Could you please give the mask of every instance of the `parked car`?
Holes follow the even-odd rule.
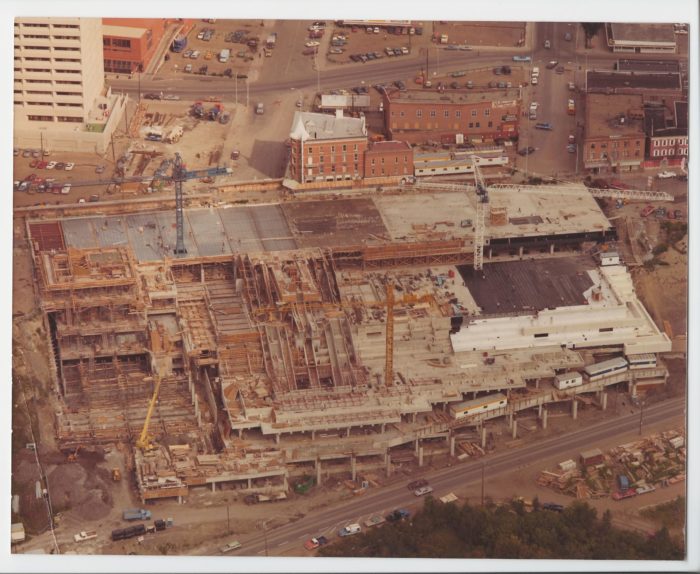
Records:
[[[64,168],[66,171],[70,171],[74,169],[75,165],[74,163],[70,162],[68,163],[66,163]]]
[[[317,41],[309,41],[305,43],[305,46],[310,48],[311,47],[315,47],[320,45],[321,44]]]
[[[29,149],[25,149],[22,153],[22,157],[24,158],[28,158],[31,157],[32,153],[33,152]]]
[[[563,512],[564,508],[561,504],[553,503],[550,502],[546,502],[542,504],[542,508],[546,510],[549,510],[557,512]]]
[[[185,66],[184,71],[186,73],[191,73],[193,68],[192,64],[189,64],[189,63]]]
[[[405,509],[396,509],[384,517],[389,522],[396,522],[409,517],[411,513]]]
[[[674,172],[665,170],[657,174],[657,178],[662,179],[668,179],[676,177],[678,175]]]
[[[32,168],[36,168],[38,165],[39,162],[36,158],[29,163],[29,167]]]
[[[550,40],[545,40],[544,43],[544,47],[545,49],[549,49],[551,48],[551,44]]]
[[[548,69],[553,69],[558,65],[558,61],[554,60],[547,62],[546,67]]]
[[[57,162],[55,161],[52,161],[48,162],[45,169],[50,170],[54,169],[57,165]]]
[[[160,100],[161,98],[160,94],[158,93],[148,93],[144,94],[144,99],[153,100]]]
[[[48,162],[41,160],[43,161],[39,161],[36,167],[38,168],[36,169],[45,169],[48,164]]]
[[[66,163],[62,162],[57,162],[54,169],[61,170],[65,169]]]
[[[308,550],[314,550],[328,543],[328,539],[324,536],[318,536],[307,540],[304,544],[304,548]]]
[[[551,130],[554,128],[553,127],[550,123],[546,122],[538,122],[540,123],[536,123],[535,128],[545,130]]]
[[[61,189],[61,194],[69,194],[71,190],[72,185],[69,183],[65,183]]]
[[[414,491],[414,495],[417,496],[423,496],[425,495],[433,492],[433,488],[431,486],[427,485],[428,486],[422,486],[418,488]]]
[[[13,155],[16,157],[20,155],[21,151],[19,148],[14,148],[13,151]]]
[[[227,553],[238,549],[242,547],[242,545],[238,540],[234,540],[221,547],[220,550],[223,553]]]
[[[102,164],[100,165],[98,165],[95,170],[95,173],[100,174],[104,172],[106,168],[106,166]]]
[[[564,66],[557,66],[555,70],[556,73],[558,74],[562,74],[566,71],[565,70]]]
[[[523,148],[518,151],[518,154],[522,156],[526,156],[531,154],[535,151],[535,147],[529,146],[524,148]]]

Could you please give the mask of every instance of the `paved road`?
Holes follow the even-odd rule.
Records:
[[[349,63],[320,73],[321,88],[345,88],[357,85],[363,80],[367,85],[379,82],[389,82],[400,79],[410,80],[425,67],[425,50],[421,49],[411,56],[393,59],[383,59],[365,64]],[[580,62],[591,68],[612,68],[613,62],[619,58],[618,54],[595,53],[589,57],[590,51],[579,49],[574,52],[575,42],[563,41],[563,30],[568,29],[565,24],[557,25],[546,23],[553,28],[536,32],[533,61],[546,63],[549,59],[556,58],[566,65],[569,61],[578,76],[574,79],[580,84],[583,80],[582,72],[578,68]],[[161,91],[175,93],[184,98],[198,98],[210,95],[219,95],[230,100],[235,92],[234,80],[229,79],[183,75],[172,78],[141,76],[141,93]],[[291,56],[286,64],[282,58],[267,70],[263,67],[259,80],[250,84],[250,94],[258,95],[295,89],[315,88],[318,80],[316,72],[300,63]],[[511,60],[511,51],[473,51],[469,52],[440,50],[439,69],[442,75],[455,70],[484,66],[494,66]],[[138,79],[121,78],[108,80],[109,85],[115,90],[136,94],[138,90]],[[543,35],[552,36],[552,49],[543,49]],[[430,68],[434,71],[436,64],[435,50],[430,50]],[[239,80],[238,90],[244,89]],[[663,55],[672,58],[677,55]],[[579,43],[583,36],[579,33]]]
[[[359,498],[350,500],[332,507],[316,511],[295,522],[270,530],[266,536],[261,532],[249,537],[240,537],[243,547],[239,554],[253,556],[265,554],[266,545],[270,555],[275,555],[279,548],[292,544],[300,545],[311,536],[322,534],[334,536],[336,531],[345,524],[357,521],[379,512],[386,512],[394,508],[417,502],[415,498],[402,483],[371,491]],[[502,452],[484,459],[485,473],[490,478],[531,465],[533,461],[558,456],[572,458],[584,447],[589,447],[616,434],[634,431],[639,426],[639,414],[634,413],[602,422],[574,432],[535,443],[515,450]],[[425,478],[429,479],[436,497],[443,496],[451,491],[481,480],[482,466],[481,460],[424,474]],[[684,399],[674,399],[645,408],[644,423],[652,424],[685,414]],[[213,548],[200,549],[200,554],[212,554]]]

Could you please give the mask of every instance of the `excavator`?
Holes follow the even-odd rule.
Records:
[[[152,442],[153,437],[148,434],[150,420],[158,398],[161,381],[161,377],[157,376],[154,391],[149,406],[144,424],[141,434],[136,442],[136,446],[144,451],[149,451],[155,448]]]

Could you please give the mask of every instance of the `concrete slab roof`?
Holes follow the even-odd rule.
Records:
[[[612,34],[611,40],[616,43],[631,43],[639,45],[668,44],[675,44],[676,40],[674,30],[672,24],[657,24],[647,23],[639,24],[617,23],[610,23],[609,28]]]
[[[620,89],[651,90],[676,90],[680,92],[682,88],[680,73],[654,72],[588,70],[586,76],[586,90],[589,92]]]
[[[624,135],[643,134],[643,119],[630,119],[630,112],[643,113],[643,99],[641,95],[631,94],[589,94],[587,98],[586,113],[586,138],[595,137],[605,137],[617,135]],[[620,123],[619,118],[625,116],[625,121]]]
[[[103,25],[102,30],[103,36],[126,38],[141,38],[147,31],[147,29],[134,27],[111,25]]]
[[[387,95],[390,102],[399,103],[405,102],[418,103],[449,104],[472,104],[487,101],[497,104],[501,102],[505,103],[509,101],[517,100],[521,98],[521,93],[520,88],[515,87],[513,88],[503,88],[479,91],[473,90],[439,92],[435,90],[408,90],[403,92],[397,91],[388,92]]]

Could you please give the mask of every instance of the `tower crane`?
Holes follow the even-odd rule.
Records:
[[[180,154],[176,151],[173,167],[173,180],[175,184],[176,210],[176,245],[174,251],[175,255],[183,255],[188,253],[184,243],[184,226],[183,203],[183,182],[186,178],[184,166]]]
[[[154,448],[151,440],[153,437],[148,434],[150,420],[158,398],[162,378],[157,375],[155,388],[148,409],[143,428],[139,437],[135,445],[145,451],[151,450]]]
[[[476,196],[476,208],[474,246],[474,261],[473,266],[475,271],[479,271],[483,269],[483,254],[485,239],[485,216],[486,206],[489,202],[488,191],[485,185],[484,180],[477,162],[478,157],[472,157],[472,164],[474,169],[474,173]]]
[[[385,373],[385,385],[390,387],[393,383],[393,355],[394,333],[394,289],[392,281],[387,281],[386,288],[386,303],[387,307],[386,326]]]

